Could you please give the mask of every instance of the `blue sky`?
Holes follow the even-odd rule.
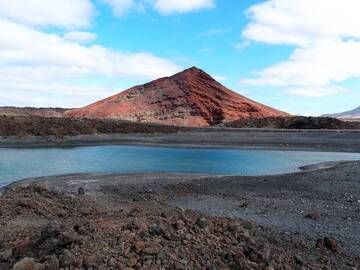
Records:
[[[132,86],[163,76],[167,76],[192,66],[202,68],[232,90],[263,103],[294,114],[316,115],[347,110],[360,106],[360,20],[355,11],[360,5],[356,0],[313,1],[307,0],[189,0],[185,1],[169,0],[54,0],[0,0],[0,83],[0,105],[78,107],[108,96]]]

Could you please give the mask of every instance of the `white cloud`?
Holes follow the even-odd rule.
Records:
[[[86,43],[91,42],[97,39],[97,35],[95,33],[78,31],[73,31],[69,32],[64,35],[64,39],[70,41],[81,43]]]
[[[188,0],[184,1],[174,0],[154,0],[154,8],[160,12],[161,14],[168,15],[176,13],[184,13],[202,9],[207,9],[212,8],[216,5],[215,4],[214,0]]]
[[[208,30],[201,33],[200,34],[199,36],[202,37],[209,37],[213,36],[220,35],[226,32],[226,30],[225,29],[221,29],[211,28],[213,29],[208,29]]]
[[[249,47],[251,44],[252,43],[248,40],[244,40],[246,41],[241,41],[234,44],[234,48],[237,50],[242,51]]]
[[[0,59],[1,65],[20,66],[32,65],[32,68],[47,66],[62,68],[72,74],[98,74],[110,76],[139,76],[147,78],[154,78],[170,74],[178,70],[180,68],[170,61],[146,52],[131,53],[115,51],[98,45],[87,47],[68,41],[57,35],[53,34],[49,34],[10,22],[6,20],[0,19],[0,31],[2,34],[0,37]],[[36,46],[31,45],[36,44]]]
[[[139,4],[133,0],[101,0],[105,3],[108,4],[112,8],[114,16],[119,16],[119,17],[124,15],[129,11],[137,6]]]
[[[320,40],[308,47],[299,47],[293,52],[289,59],[262,70],[259,77],[252,80],[244,80],[243,82],[255,84],[263,84],[277,86],[302,85],[303,86],[322,86],[341,82],[351,78],[355,78],[360,77],[360,42],[353,40],[344,41],[338,40]]]
[[[360,1],[356,0],[315,0],[269,0],[253,6],[248,11],[251,21],[244,31],[244,36],[250,39],[268,43],[279,44],[290,44],[299,45],[310,44],[319,39],[327,38],[350,37],[360,38],[360,32],[358,10],[360,10]]]
[[[253,6],[247,11],[251,21],[243,32],[243,36],[249,40],[271,44],[286,44],[296,46],[290,58],[260,71],[256,78],[244,79],[240,83],[259,85],[271,85],[284,87],[289,92],[300,95],[313,96],[333,95],[345,92],[335,85],[346,80],[360,77],[360,18],[357,13],[360,8],[360,2],[356,0],[335,0],[331,1],[323,0],[314,1],[310,0],[297,1],[293,0],[269,0]]]
[[[287,92],[291,94],[296,95],[308,97],[314,97],[333,96],[349,92],[349,90],[345,88],[337,86],[327,85],[329,86],[315,87],[306,87],[308,86],[302,87],[300,86],[286,89]]]
[[[25,97],[27,102],[34,104],[28,96],[37,97],[42,100],[46,97],[55,101],[63,102],[64,106],[68,106],[66,102],[81,104],[93,96],[102,97],[109,93],[104,91],[104,95],[99,95],[101,89],[105,89],[100,85],[93,85],[89,83],[83,87],[74,81],[98,76],[109,78],[135,78],[152,79],[173,74],[180,70],[179,66],[170,61],[147,52],[135,52],[137,53],[115,51],[99,45],[84,46],[55,34],[51,34],[0,18],[0,82],[0,96],[17,97],[19,102],[23,102]],[[79,91],[87,89],[85,93],[87,98],[81,98]],[[95,94],[90,92],[96,90]],[[42,93],[41,89],[47,93]]]
[[[119,17],[124,15],[132,10],[143,11],[148,5],[163,15],[168,15],[185,13],[199,10],[203,9],[207,9],[215,7],[215,0],[188,0],[184,1],[174,0],[101,0],[105,3],[109,5],[112,9],[114,15]]]
[[[94,8],[92,2],[89,0],[63,0],[59,1],[49,0],[0,0],[0,17],[10,19],[20,23],[36,26],[48,26],[63,27],[71,29],[76,28],[85,28],[90,26],[92,17],[94,13]]]
[[[43,80],[21,81],[4,81],[0,82],[0,106],[6,106],[11,105],[22,106],[49,107],[61,107],[74,108],[88,104],[103,97],[113,94],[110,89],[97,85],[88,85],[84,86],[73,84],[65,83],[61,81],[51,80],[44,78]]]

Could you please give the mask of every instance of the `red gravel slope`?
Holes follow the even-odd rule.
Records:
[[[258,103],[240,95],[226,88],[202,70],[193,67],[170,77],[162,78],[143,85],[134,87],[123,92],[80,109],[72,110],[65,113],[66,116],[77,118],[108,118],[144,122],[149,122],[180,126],[203,127],[215,125],[240,119],[285,116],[288,114]]]

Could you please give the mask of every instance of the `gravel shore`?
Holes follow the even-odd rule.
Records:
[[[360,152],[360,130],[292,130],[270,129],[243,129],[221,128],[199,128],[186,131],[182,131],[165,134],[166,133],[152,133],[148,134],[140,133],[118,134],[83,135],[75,136],[65,136],[62,138],[51,136],[42,137],[38,136],[26,136],[21,138],[12,136],[4,137],[0,137],[0,147],[68,147],[100,145],[142,145],[180,147],[237,148],[255,149],[286,150],[324,151],[341,152]]]
[[[109,207],[116,209],[125,205],[131,208],[137,206],[141,209],[145,205],[159,209],[166,209],[171,212],[177,209],[185,209],[194,210],[210,219],[215,216],[227,218],[231,220],[253,224],[255,232],[274,237],[279,241],[277,247],[291,245],[291,251],[307,259],[308,268],[303,269],[359,269],[360,261],[360,184],[358,176],[360,175],[360,162],[342,162],[334,164],[323,164],[306,168],[303,172],[285,175],[255,177],[217,176],[185,174],[138,174],[116,175],[75,175],[51,177],[25,180],[8,187],[5,194],[18,186],[26,186],[38,183],[50,190],[77,197],[80,190],[84,192],[88,198],[95,199],[96,205]],[[341,252],[330,251],[326,248],[319,248],[324,243],[324,239],[332,239]],[[312,268],[311,263],[321,260],[323,256],[327,257],[327,263],[323,262]],[[273,268],[276,269],[301,269],[295,267],[296,263],[288,268]],[[231,269],[266,269],[265,268],[233,268]]]

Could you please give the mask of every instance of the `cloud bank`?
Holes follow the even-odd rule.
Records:
[[[55,1],[41,0],[13,1],[0,0],[0,89],[1,105],[21,105],[32,104],[38,106],[61,106],[66,103],[70,106],[78,106],[107,95],[111,89],[105,90],[104,85],[91,83],[87,78],[97,78],[97,77],[122,79],[135,78],[152,79],[176,73],[182,68],[170,60],[157,56],[149,52],[126,52],[115,50],[97,44],[85,45],[96,40],[96,35],[90,32],[76,30],[89,26],[93,18],[93,6],[89,0],[67,0]],[[45,31],[45,27],[57,27],[68,32],[63,35]]]
[[[101,0],[105,3],[109,5],[112,9],[115,16],[123,16],[132,10],[144,10],[148,6],[163,15],[169,15],[186,13],[195,11],[203,9],[209,9],[215,7],[215,0],[188,0],[184,1],[174,0]]]
[[[293,46],[294,50],[289,59],[266,68],[260,71],[257,77],[241,79],[241,84],[276,86],[283,87],[287,92],[298,95],[318,97],[329,95],[335,95],[346,92],[344,88],[337,85],[347,80],[360,78],[360,17],[357,13],[360,8],[360,2],[356,0],[319,0],[315,1],[309,0],[268,0],[248,8],[247,14],[250,18],[250,22],[243,31],[243,37],[247,40],[275,45],[286,45]]]

